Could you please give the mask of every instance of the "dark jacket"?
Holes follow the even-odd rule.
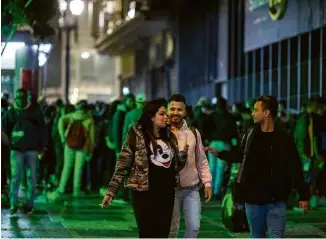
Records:
[[[113,117],[112,124],[112,136],[113,142],[116,148],[116,152],[120,152],[124,138],[122,137],[126,137],[122,135],[123,133],[123,129],[124,125],[125,117],[127,113],[126,107],[124,105],[120,105],[115,113]]]
[[[129,131],[117,162],[116,170],[112,178],[108,188],[107,195],[115,196],[116,193],[121,184],[126,180],[125,187],[127,187],[137,191],[149,191],[149,163],[147,147],[142,131],[142,128],[140,124],[136,123]],[[186,158],[182,159],[178,157],[178,152],[176,152],[173,160],[175,160],[176,184],[179,182],[179,171],[184,167],[186,162]],[[177,140],[171,131],[170,136],[177,146]]]
[[[285,132],[276,128],[275,129],[273,139],[271,145],[271,150],[270,161],[269,163],[257,153],[260,142],[259,134],[261,134],[260,126],[254,125],[243,137],[240,147],[240,151],[235,155],[241,163],[235,186],[235,196],[237,201],[256,204],[262,204],[282,201],[286,202],[293,186],[296,188],[299,194],[301,200],[308,200],[310,196],[308,186],[304,181],[301,162],[293,139]],[[221,156],[223,159],[223,152]]]
[[[29,103],[23,108],[19,108],[15,103],[13,108],[7,112],[2,118],[2,128],[10,139],[10,146],[11,150],[23,151],[34,150],[39,151],[43,151],[47,145],[48,141],[48,133],[43,114],[39,108],[40,107],[34,107]]]
[[[230,143],[233,138],[237,138],[238,137],[236,121],[234,116],[227,111],[219,110],[216,111],[209,116],[210,120],[209,122],[206,122],[206,126],[209,130],[210,128],[210,134],[208,139],[211,141],[217,140],[226,142]],[[208,128],[207,126],[208,124],[209,126]]]

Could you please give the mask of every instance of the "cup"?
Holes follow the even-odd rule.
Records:
[[[187,145],[187,133],[183,132],[179,132],[177,133],[178,145],[179,151],[183,151],[184,150],[186,145]]]

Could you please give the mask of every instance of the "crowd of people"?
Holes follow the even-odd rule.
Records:
[[[285,228],[285,209],[298,206],[305,211],[320,206],[326,195],[326,174],[325,170],[326,146],[326,104],[324,98],[310,99],[297,115],[287,112],[283,103],[270,96],[266,96],[230,107],[224,98],[218,97],[215,104],[203,96],[194,108],[187,105],[185,97],[177,93],[168,100],[162,99],[147,102],[144,94],[127,95],[120,101],[115,101],[110,104],[99,102],[91,104],[84,100],[79,101],[76,105],[64,104],[61,99],[50,105],[41,97],[37,102],[26,90],[18,89],[12,104],[7,96],[2,98],[1,106],[2,118],[2,170],[1,190],[3,199],[8,198],[11,216],[18,212],[18,196],[19,188],[26,190],[27,200],[23,210],[30,215],[34,212],[34,202],[36,191],[41,191],[51,201],[59,200],[64,193],[72,193],[73,197],[80,197],[92,192],[97,192],[104,197],[102,203],[103,208],[117,197],[131,203],[134,210],[140,237],[177,237],[179,228],[180,214],[183,210],[186,226],[185,237],[195,238],[199,235],[201,206],[201,188],[207,201],[212,200],[222,200],[232,181],[236,186],[236,199],[244,204],[252,237],[263,237],[266,225],[270,236],[283,237]],[[266,211],[277,210],[284,220],[266,220]],[[294,199],[290,202],[288,198],[294,185],[298,194],[293,191]],[[232,172],[236,167],[236,177]]]

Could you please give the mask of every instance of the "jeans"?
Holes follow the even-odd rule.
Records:
[[[226,161],[216,157],[210,153],[208,153],[209,165],[212,176],[212,191],[213,195],[219,195],[221,194],[221,190],[224,179],[224,173],[227,166],[227,162]],[[212,141],[210,145],[210,147],[211,147],[218,150],[218,151],[225,150],[229,150],[229,146],[222,141]]]
[[[83,151],[79,150],[75,150],[70,148],[67,146],[65,146],[64,159],[64,165],[62,173],[60,179],[58,190],[60,193],[64,193],[66,189],[66,185],[70,176],[72,170],[74,167],[73,188],[73,195],[76,196],[80,195],[81,182],[82,178],[84,165],[85,163],[86,155]]]
[[[261,238],[265,237],[266,227],[267,227],[268,234],[269,238],[283,238],[285,233],[286,217],[286,206],[284,202],[273,203],[260,205],[252,204],[245,204],[246,209],[246,213],[248,220],[250,230],[250,234],[251,238]]]
[[[173,214],[170,232],[169,238],[176,238],[178,234],[179,229],[181,209],[183,209],[184,216],[186,229],[185,230],[184,238],[197,238],[199,233],[200,224],[201,202],[200,198],[199,189],[191,190],[183,190],[175,189],[175,198]]]
[[[24,173],[25,166],[27,170],[26,172],[27,176],[28,191],[27,194],[27,205],[30,209],[34,207],[34,202],[36,186],[36,179],[37,175],[36,172],[38,151],[28,151],[24,152],[14,151],[10,151],[10,162],[11,172],[12,178],[11,176],[10,199],[10,203],[11,207],[17,207],[17,201],[19,188],[22,176]]]

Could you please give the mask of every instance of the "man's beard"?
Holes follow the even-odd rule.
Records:
[[[183,118],[179,116],[172,116],[170,119],[170,123],[173,124],[178,124],[182,122],[183,120]]]

